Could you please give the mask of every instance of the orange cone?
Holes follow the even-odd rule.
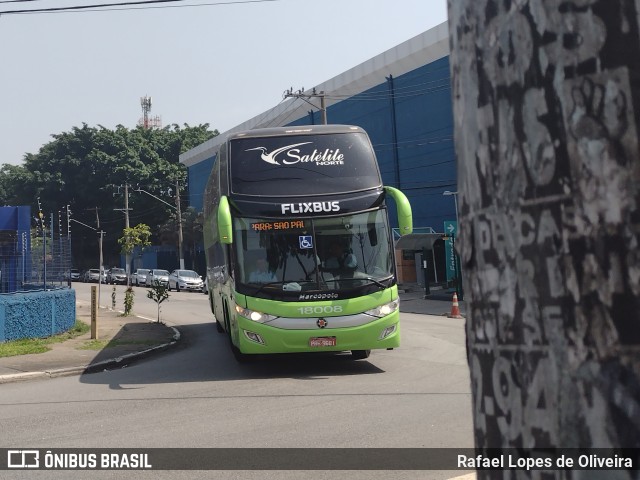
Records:
[[[457,293],[454,293],[453,296],[451,313],[447,315],[449,319],[450,318],[453,318],[460,319],[464,318],[460,313],[457,295]]]

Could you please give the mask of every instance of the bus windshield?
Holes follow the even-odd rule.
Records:
[[[334,292],[335,296],[326,296],[322,298],[346,298],[387,288],[392,285],[394,274],[390,239],[386,219],[386,209],[339,217],[285,220],[269,220],[253,218],[234,218],[235,231],[236,287],[242,293],[266,298],[299,299],[312,292]]]

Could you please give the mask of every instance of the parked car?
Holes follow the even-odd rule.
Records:
[[[168,281],[169,273],[167,270],[157,269],[151,269],[147,275],[145,285],[148,286],[153,286],[154,282],[158,282],[166,286],[168,285]]]
[[[131,283],[137,285],[135,286],[146,285],[147,274],[148,275],[150,271],[149,269],[137,269],[132,276]]]
[[[173,287],[178,291],[182,290],[195,291],[201,291],[203,283],[202,279],[198,273],[192,270],[175,270],[168,276],[168,290],[171,291]]]
[[[78,281],[81,279],[81,275],[78,269],[72,269],[74,268],[71,269],[64,272],[64,279],[67,280],[74,281]]]
[[[204,281],[202,285],[202,290],[201,290],[203,294],[207,295],[209,290],[208,287],[208,277],[205,276]]]
[[[112,284],[125,284],[126,286],[127,280],[127,275],[125,270],[121,268],[110,268],[107,273],[107,283]]]
[[[100,269],[90,269],[85,272],[83,280],[86,283],[90,282],[93,283],[99,283],[100,281],[100,273],[101,273]]]

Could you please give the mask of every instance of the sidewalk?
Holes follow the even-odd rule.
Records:
[[[180,340],[180,334],[175,328],[134,316],[123,317],[120,312],[101,308],[98,313],[98,343],[101,348],[93,349],[81,348],[92,342],[90,331],[73,339],[49,345],[50,351],[43,353],[0,358],[0,384],[16,381],[45,377],[53,377],[86,373],[122,366],[133,360],[172,346]],[[90,325],[91,321],[90,303],[77,300],[76,307],[76,318]]]
[[[443,290],[431,290],[431,294],[425,298],[425,290],[416,284],[406,284],[404,285],[399,285],[398,289],[400,300],[400,309],[401,313],[409,313],[445,316],[451,313],[452,307],[453,294]],[[466,310],[464,301],[459,301],[459,309],[462,316],[466,318]]]

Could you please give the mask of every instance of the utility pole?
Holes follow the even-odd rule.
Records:
[[[128,183],[125,183],[124,188],[124,209],[115,209],[118,210],[123,210],[125,215],[125,232],[130,228],[129,217],[129,211],[130,211],[128,199],[129,194],[128,193]],[[127,286],[130,286],[130,270],[131,256],[129,253],[125,253],[125,257],[126,261],[125,269],[127,277]]]
[[[176,198],[178,229],[178,240],[179,260],[180,268],[182,271],[185,267],[185,264],[183,252],[183,231],[181,213],[180,190],[179,180],[176,180]]]
[[[68,209],[68,223],[69,221],[68,230],[70,234],[70,222],[74,222],[79,224],[94,231],[99,234],[99,270],[100,272],[98,286],[98,306],[100,299],[100,288],[102,281],[102,274],[103,252],[102,246],[103,240],[103,236],[106,232],[102,231],[100,228],[100,222],[99,218],[98,207],[95,207],[97,226],[97,228],[92,227],[71,217],[71,213]],[[87,210],[93,210],[92,208]]]
[[[150,196],[163,203],[171,208],[176,210],[177,214],[179,230],[179,247],[180,269],[184,269],[184,259],[182,254],[183,232],[182,222],[181,215],[181,208],[179,192],[179,182],[180,181],[176,180],[176,206],[170,204],[164,200],[149,192],[138,187],[135,191],[144,193]]]
[[[293,88],[291,88],[284,92],[284,98],[293,97],[301,99],[305,101],[311,105],[317,108],[309,99],[312,98],[320,98],[320,105],[321,121],[323,125],[327,125],[326,98],[325,92],[323,91],[317,93],[315,88],[313,88],[312,93],[306,93],[303,88],[297,91],[298,92],[293,92]]]
[[[125,191],[124,196],[124,203],[125,223],[125,228],[130,228],[129,220],[129,216],[128,195],[128,185],[126,182],[124,186]]]
[[[95,209],[96,213],[97,226],[97,230],[99,234],[99,268],[100,274],[99,272],[98,293],[98,307],[100,304],[100,297],[102,280],[103,264],[103,236],[104,232],[100,228],[100,222],[99,217],[98,208],[96,205]]]

